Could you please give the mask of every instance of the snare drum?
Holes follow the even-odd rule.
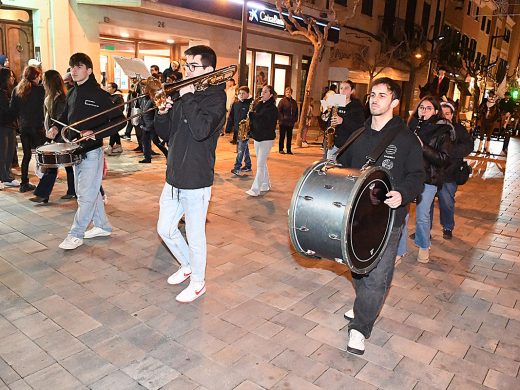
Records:
[[[80,145],[72,143],[50,143],[36,148],[36,161],[38,165],[44,168],[51,168],[66,167],[76,165],[81,162],[81,154],[75,154]]]
[[[354,272],[365,275],[377,265],[389,240],[395,212],[384,203],[387,193],[392,190],[392,180],[389,171],[382,167],[372,167],[362,170],[342,167],[327,161],[319,161],[308,168],[300,179],[294,191],[289,212],[289,227],[292,244],[301,253],[309,257],[330,259],[346,265]]]

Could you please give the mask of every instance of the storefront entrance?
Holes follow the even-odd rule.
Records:
[[[290,85],[291,81],[292,63],[292,56],[288,55],[254,50],[248,50],[247,55],[248,75],[253,74],[254,78],[248,77],[247,83],[253,93],[255,98],[259,96],[261,90],[264,85],[273,85],[275,91],[280,98],[283,96],[285,87]]]
[[[0,54],[5,54],[9,60],[9,66],[15,74],[18,80],[20,79],[23,71],[29,59],[34,58],[34,50],[32,20],[31,13],[25,10],[7,9],[0,9]]]

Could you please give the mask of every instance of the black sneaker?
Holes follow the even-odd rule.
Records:
[[[252,168],[242,168],[241,171],[244,172],[251,172],[252,170]]]
[[[232,169],[231,172],[233,174],[237,176],[241,175],[240,174],[240,171],[235,169]]]
[[[40,196],[35,196],[31,198],[28,199],[31,201],[37,203],[48,203],[48,198],[38,197]]]
[[[143,152],[142,148],[138,147],[137,147],[131,151],[138,152]]]
[[[36,188],[36,186],[35,186],[30,183],[23,183],[20,185],[19,192],[23,193],[31,191],[34,191]]]
[[[448,239],[448,240],[452,239],[452,231],[447,229],[443,229],[443,237],[444,239]]]
[[[139,163],[151,163],[151,159],[142,159],[144,160],[140,160]]]
[[[285,151],[284,150],[280,150],[279,153],[281,154],[285,154]]]

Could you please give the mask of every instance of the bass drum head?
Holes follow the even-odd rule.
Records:
[[[377,265],[388,242],[393,224],[395,211],[384,203],[387,193],[392,190],[391,176],[385,168],[379,167],[370,167],[361,174],[351,194],[350,203],[344,217],[343,224],[344,228],[342,240],[345,244],[343,248],[343,257],[352,271],[359,274],[366,274]]]

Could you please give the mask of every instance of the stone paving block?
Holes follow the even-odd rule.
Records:
[[[451,356],[442,352],[439,352],[432,361],[431,366],[456,374],[463,376],[478,383],[482,383],[485,377],[488,370],[484,366]]]
[[[393,370],[404,356],[387,348],[376,346],[378,345],[372,345],[369,341],[365,341],[365,345],[366,347],[365,352],[362,358],[376,365],[384,368],[389,370]],[[344,348],[346,351],[346,346]]]
[[[461,389],[468,390],[489,390],[490,388],[465,377],[459,375],[455,375],[448,388],[446,389],[451,390],[457,390]]]
[[[85,348],[84,344],[64,330],[61,329],[55,332],[45,335],[35,340],[36,343],[45,351],[56,360],[60,360],[81,351]]]
[[[206,389],[213,390],[232,389],[245,380],[247,373],[243,372],[238,372],[237,370],[229,368],[225,368],[210,360],[203,358],[196,367],[194,367],[183,373],[193,381],[202,384]]]
[[[196,383],[192,381],[188,378],[182,375],[179,375],[179,376],[161,388],[161,390],[193,390],[197,389],[198,390],[202,390],[203,388]]]
[[[111,373],[117,371],[117,368],[89,349],[85,349],[61,361],[60,364],[69,372],[81,381],[84,385],[89,385]]]
[[[96,345],[115,337],[115,332],[111,329],[105,326],[101,326],[90,331],[84,334],[79,336],[78,339],[82,341],[86,345],[92,348]]]
[[[269,320],[271,321],[293,331],[297,333],[305,334],[315,327],[316,327],[317,323],[308,319],[302,317],[291,312],[285,311],[273,317]]]
[[[179,372],[163,364],[158,360],[151,357],[145,357],[144,359],[134,362],[121,370],[122,371],[146,388],[151,390],[155,390],[160,388],[180,375]]]
[[[186,347],[172,340],[168,341],[149,353],[149,355],[153,357],[182,373],[193,367],[196,367],[204,358],[201,354]]]
[[[254,355],[269,361],[281,353],[285,348],[282,346],[275,343],[270,340],[267,340],[251,333],[244,335],[241,339],[234,342],[232,345]]]
[[[10,390],[32,390],[33,388],[26,383],[22,378],[21,380],[19,380],[10,384],[9,387]]]
[[[206,319],[200,324],[200,329],[206,332],[227,344],[231,344],[235,341],[241,338],[248,333],[246,330],[229,322],[223,320],[219,318],[212,318]]]
[[[326,327],[336,330],[342,329],[345,325],[345,320],[342,315],[336,314],[332,314],[320,309],[316,308],[304,315],[304,318],[312,321]]]
[[[412,359],[425,364],[429,364],[437,352],[437,349],[432,348],[396,335],[393,335],[390,339],[384,346],[385,350],[389,348],[391,350],[401,355],[406,356]]]
[[[403,323],[419,329],[423,329],[438,335],[442,336],[446,336],[450,332],[452,325],[448,323],[437,321],[414,313],[409,316]]]
[[[422,330],[413,326],[397,322],[388,318],[381,317],[377,320],[376,325],[377,327],[382,329],[387,332],[398,335],[413,341],[418,339],[422,332]]]
[[[117,336],[113,338],[100,343],[94,346],[93,348],[96,353],[111,363],[120,368],[125,366],[132,362],[132,361],[141,359],[145,356],[145,352],[128,341],[120,337]]]
[[[330,347],[329,345],[323,344],[318,350],[311,355],[311,358],[328,366],[342,372],[351,377],[355,376],[367,362],[362,357],[348,353],[337,348]]]
[[[517,362],[520,362],[520,346],[516,345],[510,344],[504,341],[500,341],[495,351],[495,354],[505,357],[506,357]]]
[[[425,331],[420,337],[417,342],[431,347],[455,357],[462,358],[464,357],[470,346],[464,342],[458,341],[456,339],[452,339],[444,337]]]
[[[441,310],[438,315],[434,319],[437,321],[446,323],[451,324],[454,328],[469,332],[477,332],[482,324],[482,319],[475,319],[464,317],[453,312],[449,312]]]
[[[453,373],[424,364],[412,358],[405,356],[393,371],[397,374],[403,374],[433,388],[442,389],[446,389],[455,375]]]
[[[483,384],[493,389],[516,389],[520,388],[520,379],[515,376],[510,376],[498,371],[491,369],[486,377]]]
[[[382,389],[397,389],[395,390],[413,389],[417,382],[416,379],[403,374],[396,375],[392,370],[388,370],[369,362],[362,368],[355,378],[361,381],[366,382]]]
[[[275,335],[271,339],[276,343],[282,345],[292,350],[300,353],[305,356],[310,356],[314,352],[323,344],[306,336],[295,332],[289,329],[285,328],[283,330]]]
[[[217,363],[222,366],[231,366],[243,357],[247,355],[247,352],[233,346],[226,346],[208,357]]]
[[[463,343],[468,345],[472,345],[483,349],[488,351],[493,352],[498,344],[499,340],[490,338],[483,335],[472,332],[462,330],[455,328],[453,328],[448,335],[448,339],[452,339]],[[496,330],[495,333],[496,336]]]
[[[265,388],[261,387],[254,383],[248,380],[247,380],[243,382],[236,387],[235,386],[235,390],[261,390]]]
[[[345,349],[346,347],[347,337],[346,332],[340,332],[321,325],[317,325],[310,331],[305,335],[308,337],[317,341],[321,343],[330,345],[332,347],[340,349]]]
[[[272,390],[285,390],[289,389],[308,390],[317,390],[321,388],[293,374],[288,374],[285,378],[278,382],[275,386],[271,387]]]
[[[237,360],[233,366],[234,370],[245,374],[243,375],[249,380],[265,388],[270,388],[279,381],[287,376],[288,372],[284,369],[276,366],[268,362],[263,361],[262,359],[252,355],[246,355]]]
[[[190,349],[198,352],[207,357],[224,348],[227,344],[220,340],[198,329],[195,329],[187,333],[176,339],[176,341]]]
[[[137,383],[137,382],[124,373],[120,371],[116,371],[102,378],[90,386],[90,390],[108,390],[106,389],[115,390],[142,390],[146,389],[146,388]]]
[[[21,379],[20,375],[15,371],[14,371],[10,365],[6,363],[3,359],[0,359],[0,384],[4,383],[8,385]]]
[[[13,326],[14,325],[30,338],[34,339],[54,333],[61,328],[57,324],[41,313],[35,313],[18,319],[13,322]]]
[[[55,361],[32,341],[20,332],[17,332],[5,337],[0,338],[0,357],[19,374],[22,378],[28,375],[38,371],[53,364]]]
[[[31,387],[39,389],[54,389],[67,390],[69,389],[73,390],[88,389],[80,383],[78,380],[57,363],[52,365],[26,377],[24,379]]]
[[[327,370],[327,366],[291,350],[286,350],[271,360],[271,363],[312,383],[322,374]]]
[[[520,308],[512,308],[506,307],[496,303],[493,303],[489,311],[494,314],[495,314],[520,321]]]
[[[274,336],[280,332],[284,329],[284,327],[269,321],[266,321],[266,322],[255,329],[254,329],[250,332],[253,333],[257,335],[266,339],[272,338]]]
[[[398,307],[391,306],[386,304],[384,304],[382,309],[380,315],[398,322],[402,323],[410,316],[412,311],[409,307],[403,306],[398,303]]]
[[[137,347],[147,352],[154,349],[158,346],[166,341],[166,337],[163,335],[155,331],[146,325],[141,323],[121,333],[120,332],[120,336],[128,341]]]
[[[334,390],[351,389],[368,390],[376,390],[377,387],[352,377],[332,368],[330,368],[313,383],[323,389]]]
[[[484,367],[493,369],[509,376],[514,377],[517,375],[520,367],[520,362],[511,361],[511,360],[495,353],[490,352],[471,346],[464,358],[466,360],[480,365]]]

